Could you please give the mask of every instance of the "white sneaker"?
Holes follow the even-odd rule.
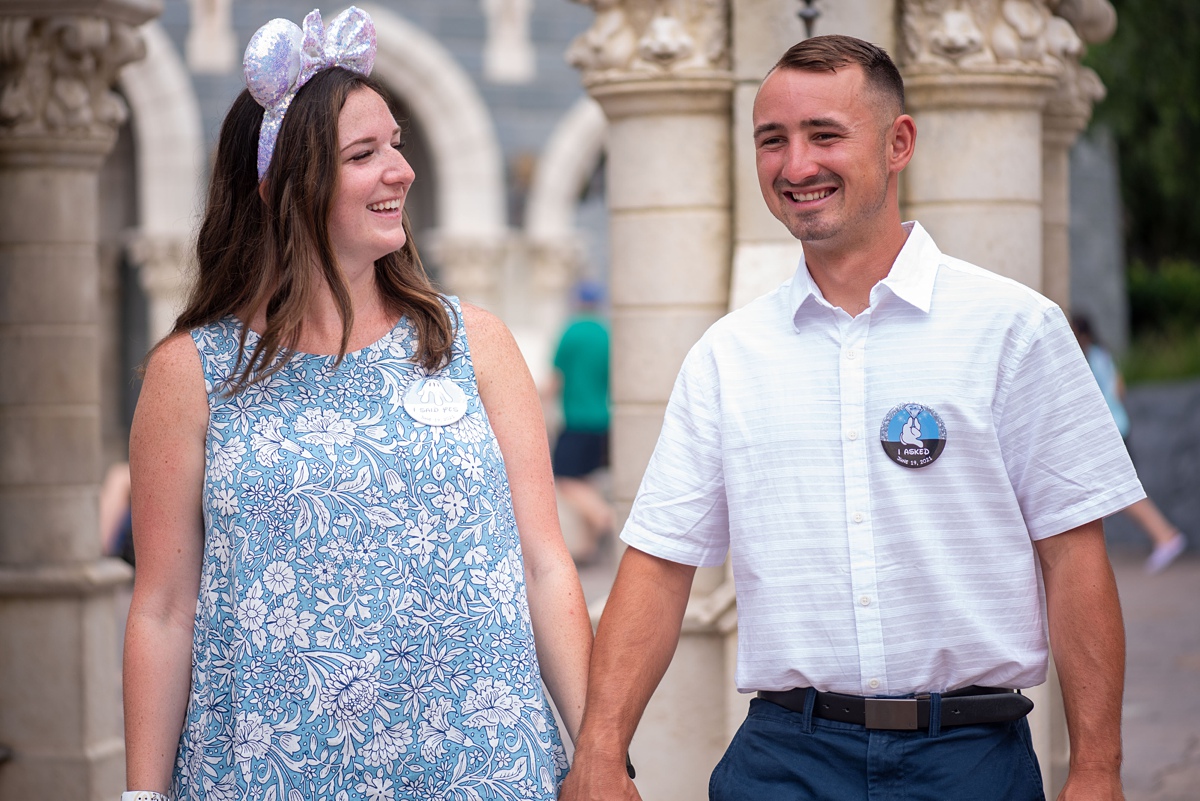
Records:
[[[1145,571],[1151,575],[1159,573],[1167,567],[1186,549],[1187,539],[1183,534],[1177,532],[1174,537],[1165,543],[1155,546],[1145,563]]]

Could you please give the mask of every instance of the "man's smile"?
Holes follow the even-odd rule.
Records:
[[[833,194],[837,188],[826,188],[808,192],[796,191],[784,191],[784,195],[794,203],[809,202],[823,199]]]

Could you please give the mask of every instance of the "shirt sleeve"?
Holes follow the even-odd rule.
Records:
[[[1018,344],[1001,370],[996,409],[997,433],[1005,465],[1032,540],[1055,535],[1119,511],[1145,495],[1109,409],[1062,312],[1055,306],[1048,306],[1032,326],[1024,345]]]
[[[703,338],[688,355],[677,379],[667,407],[662,430],[621,536],[628,545],[663,559],[700,567],[721,565],[728,549],[729,525],[721,452],[719,377],[710,352]]]

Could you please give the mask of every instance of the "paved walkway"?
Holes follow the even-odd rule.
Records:
[[[1200,557],[1194,549],[1158,576],[1146,576],[1142,570],[1143,553],[1123,547],[1112,554],[1125,616],[1127,632],[1127,677],[1124,712],[1125,784],[1127,801],[1197,801],[1200,797]],[[611,541],[595,564],[579,570],[589,604],[607,595],[616,566]]]
[[[1124,714],[1125,787],[1128,801],[1195,801],[1200,798],[1200,558],[1194,549],[1157,577],[1143,574],[1140,556],[1119,550],[1112,555],[1124,612],[1127,632],[1127,672]]]

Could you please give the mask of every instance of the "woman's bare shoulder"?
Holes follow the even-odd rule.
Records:
[[[463,323],[468,336],[475,332],[486,335],[495,335],[501,333],[509,335],[507,327],[496,315],[480,307],[462,300],[460,304],[462,312]]]
[[[190,417],[207,415],[207,392],[199,353],[195,343],[187,332],[181,332],[169,336],[157,345],[147,360],[143,384],[138,403],[139,409],[149,405],[167,414],[186,414]]]
[[[503,366],[516,358],[520,358],[520,352],[509,328],[496,315],[475,305],[464,302],[461,304],[463,323],[470,351],[477,370],[481,369],[487,370],[491,365]]]
[[[189,368],[200,369],[199,356],[195,342],[189,332],[178,332],[169,335],[155,347],[148,358],[146,368],[148,373],[152,370],[159,371],[190,370]]]

